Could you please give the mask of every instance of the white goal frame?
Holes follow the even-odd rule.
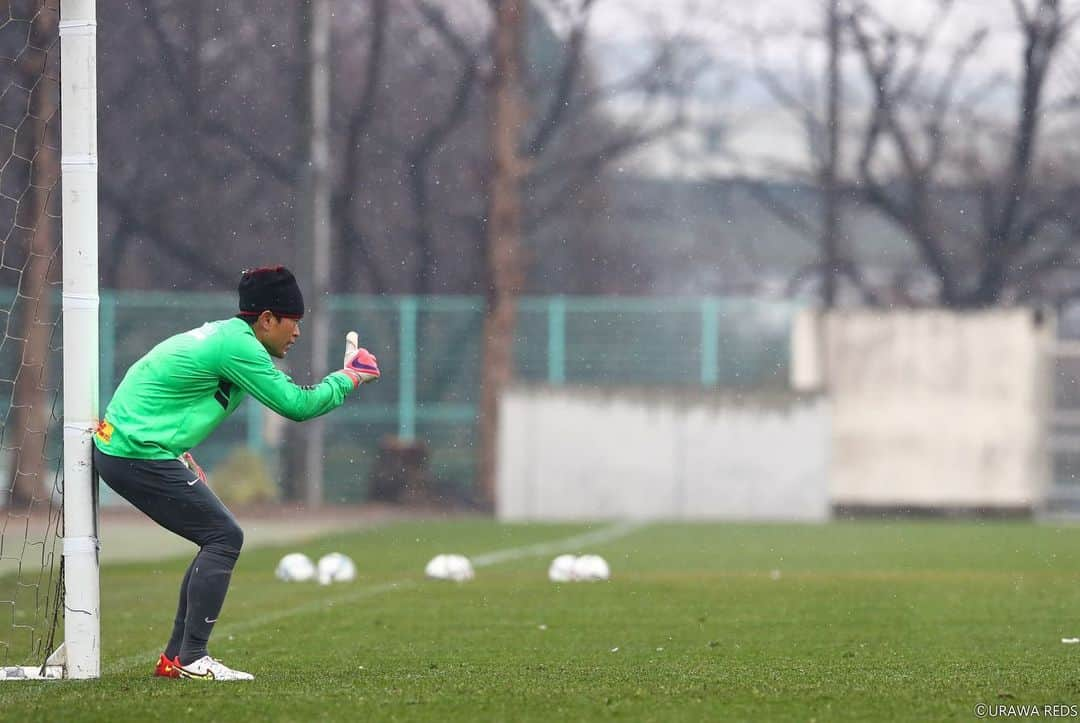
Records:
[[[98,411],[99,382],[98,203],[96,40],[96,0],[62,0],[60,22],[61,70],[61,130],[63,289],[64,490],[63,511],[64,616],[65,622],[63,660],[65,678],[96,678],[100,676],[100,612],[96,477],[92,467],[92,435]]]
[[[42,666],[0,667],[0,680],[100,678],[100,605],[96,478],[92,466],[92,436],[97,416],[99,389],[99,334],[97,168],[96,0],[61,0],[59,30],[60,39],[62,227],[63,289],[63,577],[64,635],[62,644]]]

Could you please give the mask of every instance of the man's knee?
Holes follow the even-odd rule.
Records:
[[[227,546],[238,554],[242,548],[244,540],[244,532],[235,519],[231,519],[229,523],[225,528],[223,541]]]
[[[206,542],[204,546],[215,550],[234,559],[240,554],[244,539],[244,533],[235,519],[229,517],[216,529]]]

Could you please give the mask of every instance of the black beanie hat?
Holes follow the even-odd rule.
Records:
[[[284,266],[258,268],[244,271],[238,286],[240,316],[249,318],[256,317],[267,309],[279,317],[298,319],[304,316],[304,301],[294,275]]]

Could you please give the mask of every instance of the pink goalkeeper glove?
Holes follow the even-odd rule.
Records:
[[[352,331],[346,335],[346,346],[343,371],[353,380],[354,388],[363,383],[378,380],[380,375],[376,357],[364,348],[358,348],[358,332]]]

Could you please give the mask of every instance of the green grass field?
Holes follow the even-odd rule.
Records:
[[[497,559],[483,554],[561,540],[605,525],[512,525],[471,521],[398,524],[294,546],[253,550],[242,555],[211,649],[217,657],[257,675],[255,683],[217,684],[151,678],[150,672],[171,625],[177,588],[187,560],[106,566],[102,573],[103,677],[97,681],[0,683],[0,720],[312,721],[317,720],[545,721],[566,720],[972,720],[976,705],[1080,704],[1080,646],[1063,645],[1060,638],[1080,635],[1080,527],[997,523],[837,523],[823,526],[653,524],[583,550],[553,546]],[[280,555],[298,548],[314,557],[336,549],[354,557],[362,574],[355,583],[330,586],[280,583],[271,574]],[[612,565],[613,579],[606,583],[551,584],[545,574],[554,551],[602,553]],[[423,580],[423,564],[438,552],[460,552],[481,560],[475,581],[463,585]]]

